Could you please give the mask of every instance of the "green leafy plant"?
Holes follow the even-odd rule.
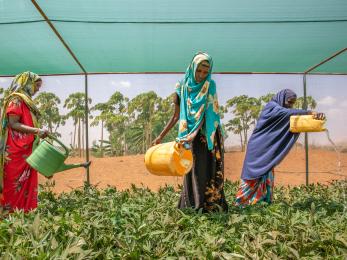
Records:
[[[48,186],[41,187],[39,209],[28,214],[18,212],[2,218],[0,222],[0,258],[9,259],[158,259],[183,257],[197,259],[262,259],[279,258],[283,259],[316,258],[344,259],[347,255],[347,236],[346,181],[335,181],[330,186],[318,185],[302,186],[293,188],[279,187],[275,189],[274,203],[270,205],[262,204],[251,207],[241,208],[233,206],[234,199],[239,183],[226,182],[225,191],[229,204],[229,213],[204,214],[190,210],[180,210],[176,208],[180,193],[172,187],[163,187],[157,193],[144,188],[133,187],[129,190],[119,191],[111,187],[101,191],[93,187],[80,189],[58,195],[53,194]]]

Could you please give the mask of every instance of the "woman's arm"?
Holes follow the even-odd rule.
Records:
[[[325,119],[325,114],[323,113],[316,112],[307,110],[297,109],[288,109],[291,116],[292,115],[313,115],[313,117],[314,119],[323,120]]]
[[[180,112],[180,108],[177,93],[174,97],[174,102],[175,106],[174,113],[170,120],[159,135],[153,142],[153,144],[159,144],[165,136],[177,122],[179,119]]]
[[[11,115],[8,116],[9,120],[8,125],[13,129],[19,132],[30,134],[36,134],[40,136],[41,138],[45,138],[48,134],[48,131],[46,130],[41,130],[38,128],[31,127],[23,124],[19,122],[20,118],[19,116]]]

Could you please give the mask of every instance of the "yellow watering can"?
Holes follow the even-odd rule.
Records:
[[[183,176],[188,173],[191,169],[193,165],[193,156],[191,150],[185,149],[182,144],[178,143],[174,141],[174,142],[165,143],[156,145],[147,150],[145,157],[145,163],[147,170],[151,173],[155,175],[164,176]]]
[[[326,130],[324,124],[325,124],[325,120],[321,120],[315,119],[314,120],[313,115],[298,115],[296,116],[291,116],[290,119],[290,132],[294,133],[309,132],[321,132]]]
[[[68,148],[64,144],[54,137],[50,136],[48,137],[57,142],[62,148],[62,150],[54,146],[49,142],[47,140],[43,140],[38,146],[26,160],[26,161],[31,167],[35,169],[44,176],[49,177],[53,176],[55,173],[75,168],[79,167],[83,167],[88,168],[91,162],[90,161],[85,163],[77,164],[72,164],[68,165],[64,164],[64,160],[65,161],[69,155]]]

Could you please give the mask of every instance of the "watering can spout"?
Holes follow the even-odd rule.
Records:
[[[90,166],[91,162],[89,160],[88,162],[77,164],[64,164],[64,163],[60,165],[60,167],[55,171],[58,172],[59,172],[75,168],[81,167],[88,168]]]

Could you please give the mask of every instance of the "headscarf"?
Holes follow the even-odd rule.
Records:
[[[289,89],[285,89],[283,90],[282,90],[275,95],[274,94],[273,98],[270,100],[275,102],[279,105],[283,107],[286,107],[288,100],[296,98],[294,99],[298,98],[297,97],[296,93]]]
[[[290,115],[304,115],[309,113],[305,110],[285,108],[285,107],[289,99],[296,98],[296,94],[291,89],[284,89],[277,93],[272,99],[264,108],[261,113],[256,126],[247,146],[246,156],[244,161],[241,178],[245,180],[257,179],[268,173],[271,170],[280,163],[290,150],[300,135],[289,132],[290,126]]]
[[[183,141],[195,136],[198,130],[203,126],[203,130],[206,136],[209,151],[213,149],[215,133],[220,123],[219,109],[215,82],[211,79],[211,75],[213,64],[212,58],[206,53],[200,52],[194,56],[186,71],[184,79],[176,84],[176,92],[180,99],[180,115],[178,139]],[[199,64],[204,61],[209,62],[209,73],[205,80],[199,83],[196,83],[195,78],[195,74]]]
[[[13,99],[18,98],[24,101],[30,110],[31,112],[34,127],[37,127],[37,119],[40,113],[33,100],[32,97],[35,91],[35,82],[41,79],[37,74],[28,71],[17,75],[13,80],[8,90],[6,91],[3,105],[1,109],[0,149],[0,193],[2,190],[2,186],[3,174],[5,158],[5,152],[7,140],[8,131],[7,127],[8,121],[7,115],[6,113],[8,106]]]

